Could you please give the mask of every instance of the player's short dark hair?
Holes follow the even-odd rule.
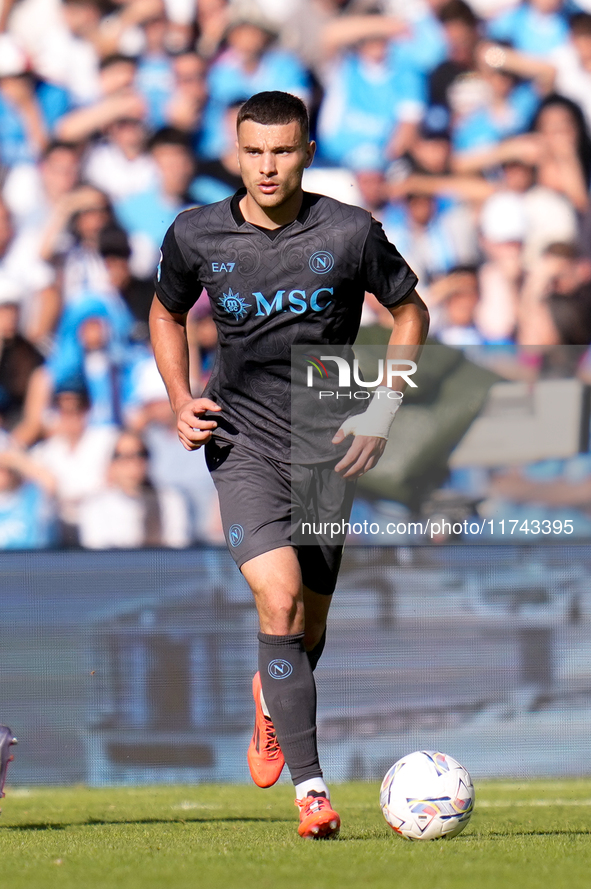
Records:
[[[582,12],[574,14],[571,18],[569,25],[571,33],[576,36],[591,36],[591,14]]]
[[[476,28],[479,24],[479,19],[468,4],[462,0],[448,0],[440,9],[438,13],[438,17],[441,23],[444,24],[454,21],[459,21],[470,27]]]
[[[305,104],[297,96],[281,91],[265,91],[256,94],[247,100],[240,108],[237,118],[237,130],[243,121],[250,120],[266,126],[287,124],[295,121],[299,124],[303,134],[308,138],[309,132],[309,117]]]

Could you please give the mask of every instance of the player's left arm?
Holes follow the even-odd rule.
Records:
[[[348,435],[353,434],[354,438],[346,454],[334,469],[344,478],[351,480],[357,479],[376,465],[384,451],[391,425],[402,398],[394,396],[389,392],[405,393],[406,379],[399,377],[388,381],[387,387],[385,376],[367,410],[350,418],[341,427],[332,440],[334,444],[339,444]],[[393,327],[387,349],[387,358],[417,362],[429,329],[429,315],[427,307],[414,289],[409,295],[392,307],[388,307],[393,319]]]

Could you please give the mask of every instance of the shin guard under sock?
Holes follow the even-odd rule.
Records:
[[[316,688],[309,659],[303,644],[303,634],[276,636],[259,633],[259,669],[263,694],[284,756],[294,784],[323,775],[319,764],[316,740]]]

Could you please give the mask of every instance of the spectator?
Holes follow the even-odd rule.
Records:
[[[576,103],[560,96],[550,95],[543,101],[533,122],[533,130],[539,137],[538,183],[565,195],[579,212],[585,211],[589,205],[588,189],[591,178],[591,142],[581,109]]]
[[[166,41],[169,25],[163,3],[154,7],[141,23],[144,47],[139,60],[135,81],[136,88],[145,99],[147,111],[147,123],[153,131],[167,124],[165,109],[173,91],[174,78],[172,60],[167,50]]]
[[[533,87],[527,82],[521,82],[511,73],[497,66],[492,67],[484,60],[483,53],[478,53],[478,71],[485,87],[484,101],[479,107],[456,122],[453,128],[453,142],[458,161],[473,151],[526,131],[529,127],[539,103],[539,98]]]
[[[591,145],[581,110],[573,101],[557,95],[549,95],[542,102],[532,123],[532,133],[515,137],[492,147],[485,147],[454,158],[454,170],[463,173],[487,170],[506,162],[524,161],[537,169],[537,183],[564,195],[578,211],[584,212],[589,204],[588,187],[591,164]]]
[[[65,89],[73,105],[80,105],[97,100],[99,89],[99,61],[101,53],[99,43],[99,31],[103,8],[99,0],[63,0],[58,9],[48,4],[42,16],[32,3],[24,3],[21,8],[17,7],[12,25],[33,63],[35,69],[41,76]]]
[[[45,365],[31,374],[21,423],[15,428],[13,435],[18,442],[26,446],[38,440],[44,434],[44,419],[54,392],[59,390],[73,378],[79,380],[88,391],[91,407],[88,424],[95,425],[119,423],[130,396],[130,380],[134,365],[142,356],[141,350],[129,342],[133,326],[133,319],[120,295],[113,292],[109,297],[86,294],[79,300],[65,308],[56,333],[54,346]]]
[[[343,166],[373,165],[387,153],[392,156],[399,156],[412,144],[424,109],[424,92],[422,79],[413,69],[397,66],[389,50],[389,38],[380,17],[366,17],[373,21],[375,33],[368,32],[362,40],[353,34],[347,35],[349,42],[342,45],[341,51],[327,69],[325,77],[326,88],[318,119],[318,145],[320,157],[331,163]]]
[[[39,351],[18,332],[19,306],[10,293],[2,290],[2,284],[0,281],[0,424],[2,428],[10,430],[21,420],[29,383],[34,370],[43,364],[43,357]]]
[[[24,452],[2,448],[0,452],[0,550],[36,549],[49,547],[55,542],[56,520],[52,495],[53,481],[51,474],[38,465]]]
[[[507,343],[513,335],[516,325],[523,271],[522,262],[523,243],[526,232],[526,219],[523,204],[518,195],[508,192],[500,192],[489,198],[483,206],[480,219],[481,243],[485,259],[480,269],[479,277],[481,298],[476,314],[477,325],[486,340],[493,343]]]
[[[236,120],[239,108],[242,103],[233,104],[225,111],[224,118],[225,147],[218,160],[199,160],[197,174],[191,186],[191,194],[199,204],[206,204],[221,200],[234,194],[243,184],[239,169],[236,148]]]
[[[523,263],[526,270],[533,268],[546,248],[554,242],[575,242],[577,237],[577,216],[572,205],[565,196],[552,189],[537,182],[537,168],[522,161],[515,160],[507,162],[503,165],[503,181],[499,186],[520,196],[526,221],[523,249]]]
[[[556,49],[563,46],[568,41],[568,18],[563,10],[564,4],[561,0],[529,0],[529,2],[522,2],[514,8],[501,13],[490,21],[487,28],[487,34],[493,40],[508,43],[521,52],[527,53],[543,58]]]
[[[42,235],[40,252],[43,259],[52,261],[60,267],[62,297],[64,306],[77,302],[88,293],[110,295],[111,288],[105,264],[98,251],[100,231],[108,224],[113,222],[113,212],[106,194],[91,186],[81,185],[65,195],[57,202]]]
[[[370,212],[377,218],[381,220],[383,212],[387,206],[388,202],[388,188],[387,181],[384,169],[378,167],[363,166],[355,171],[355,180],[359,196],[359,205],[362,206]]]
[[[165,233],[180,211],[194,204],[188,191],[195,174],[195,159],[186,133],[170,128],[165,128],[155,133],[149,144],[149,150],[158,170],[158,184],[116,203],[116,215],[128,234],[132,248],[131,268],[136,276],[144,278],[152,274],[157,264],[160,246]]]
[[[476,313],[479,302],[478,268],[466,266],[453,269],[450,274],[438,280],[429,290],[429,305],[433,322],[432,331],[440,342],[450,346],[465,346],[480,345],[484,343],[484,339],[477,326]]]
[[[190,539],[188,515],[183,496],[173,489],[154,487],[148,476],[149,453],[141,437],[133,432],[123,431],[117,439],[108,471],[108,487],[85,499],[80,508],[80,540],[83,547],[94,549],[154,547],[160,546],[177,547],[188,546]]]
[[[408,36],[408,27],[403,18],[386,15],[376,15],[377,4],[350,2],[346,0],[300,0],[283,20],[281,38],[282,44],[296,54],[306,67],[311,70],[320,84],[324,84],[328,65],[343,48],[352,46],[359,40],[378,35],[390,38]],[[405,67],[405,59],[401,64]]]
[[[447,48],[446,59],[439,64],[429,75],[428,87],[429,99],[428,121],[432,128],[441,130],[450,128],[452,123],[452,108],[454,104],[454,89],[463,85],[471,90],[473,79],[465,77],[476,70],[476,48],[480,37],[479,20],[468,4],[460,0],[448,0],[439,10],[439,18],[444,31]],[[457,107],[458,98],[456,94],[455,102]]]
[[[48,361],[47,368],[54,389],[59,389],[70,377],[81,376],[89,392],[91,410],[88,419],[89,425],[120,425],[130,394],[130,378],[134,365],[143,355],[141,350],[129,344],[127,337],[131,324],[131,318],[122,305],[122,316],[103,301],[89,298],[65,311],[57,334],[55,351]]]
[[[52,475],[57,500],[60,525],[60,539],[63,546],[74,546],[78,544],[79,507],[84,498],[102,489],[105,483],[109,462],[117,435],[117,429],[107,426],[88,426],[88,415],[90,404],[88,393],[81,381],[77,380],[66,384],[55,393],[53,401],[56,415],[49,420],[49,433],[46,439],[35,446],[30,452],[33,460]]]
[[[16,235],[10,214],[5,204],[0,199],[0,291],[8,298],[20,305],[20,325],[25,335],[37,343],[42,343],[45,335],[53,328],[59,314],[59,296],[55,289],[55,273],[47,263],[41,261],[35,253],[35,241],[25,233]]]
[[[192,51],[187,50],[173,57],[172,62],[172,68],[174,79],[172,90],[164,111],[164,124],[188,133],[197,144],[203,110],[207,99],[206,68],[205,60]]]
[[[547,94],[554,90],[577,104],[582,110],[588,127],[591,126],[591,13],[576,13],[570,20],[569,26],[570,38],[565,44],[559,46],[543,59],[494,44],[490,45],[485,52],[485,58],[491,66],[507,69],[522,77],[535,79],[542,93]]]
[[[130,265],[131,248],[125,231],[117,226],[107,226],[99,233],[99,251],[105,263],[113,292],[119,295],[134,319],[133,327],[129,333],[130,338],[136,342],[146,341],[149,337],[148,326],[148,318],[153,295],[153,284],[151,279],[141,279],[133,276]]]
[[[60,119],[57,129],[58,138],[75,143],[84,142],[95,136],[100,135],[112,124],[118,120],[130,118],[143,120],[147,114],[145,100],[133,86],[137,68],[137,61],[133,58],[120,54],[114,54],[103,59],[100,64],[99,94],[95,101],[75,109]]]
[[[80,152],[76,146],[66,142],[52,141],[47,146],[37,164],[33,163],[18,164],[9,171],[3,187],[3,198],[11,213],[17,231],[33,231],[39,237],[57,203],[77,185],[80,177]]]
[[[0,34],[0,162],[9,168],[18,163],[34,161],[40,156],[49,141],[50,133],[58,118],[68,110],[68,100],[66,94],[58,87],[34,78],[28,70],[25,54],[9,34]]]
[[[426,194],[409,193],[402,202],[392,203],[383,211],[382,218],[387,235],[405,257],[418,276],[422,286],[428,285],[437,276],[448,273],[454,266],[475,263],[478,258],[477,234],[470,212],[461,205],[450,207],[447,202]]]
[[[157,168],[153,160],[145,151],[147,131],[141,116],[118,117],[105,128],[105,137],[100,143],[93,145],[88,153],[84,166],[84,177],[91,184],[105,193],[111,201],[122,200],[131,195],[145,190],[153,186],[157,179]]]
[[[398,64],[407,67],[416,68],[426,75],[445,60],[447,53],[447,44],[444,28],[438,14],[448,0],[426,0],[426,2],[409,4],[401,3],[401,11],[407,18],[410,33],[401,35],[401,39],[396,44],[394,50],[396,54]]]
[[[202,0],[197,4],[196,17],[196,25],[198,32],[197,50],[204,59],[213,59],[219,51],[228,23],[230,8],[229,0]]]
[[[430,175],[444,175],[449,173],[452,149],[450,134],[448,130],[430,126],[428,116],[418,130],[417,137],[410,147],[406,157],[412,170]]]
[[[307,74],[297,57],[272,45],[276,35],[274,27],[258,14],[243,14],[239,11],[232,17],[226,32],[226,48],[211,66],[208,78],[209,97],[204,116],[201,147],[201,154],[207,158],[217,158],[225,150],[223,124],[224,111],[237,100],[257,92],[267,90],[283,90],[294,94],[305,100],[309,98],[309,86]]]

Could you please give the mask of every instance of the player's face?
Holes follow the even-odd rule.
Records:
[[[241,122],[238,132],[238,158],[243,181],[249,195],[261,208],[268,210],[280,207],[300,192],[303,172],[312,162],[315,149],[314,143],[307,141],[298,122],[294,121],[287,124],[265,125],[248,120]]]

